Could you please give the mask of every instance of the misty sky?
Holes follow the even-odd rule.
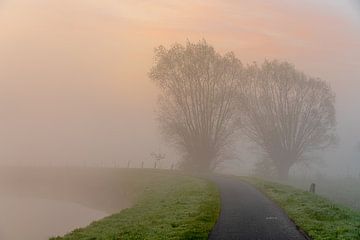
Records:
[[[338,130],[340,139],[338,149],[330,154],[327,169],[335,169],[335,162],[345,163],[340,170],[345,171],[354,163],[354,171],[360,170],[360,152],[356,152],[354,146],[360,139],[360,93],[360,3],[356,0],[286,0],[261,1],[229,0],[200,1],[132,0],[0,0],[0,163],[54,163],[94,161],[101,159],[108,161],[120,161],[148,159],[150,151],[156,151],[161,146],[155,119],[156,89],[147,76],[153,61],[153,48],[161,44],[168,46],[174,42],[197,41],[204,38],[221,52],[234,51],[243,62],[260,61],[266,58],[276,58],[289,61],[308,74],[329,81],[337,95]]]

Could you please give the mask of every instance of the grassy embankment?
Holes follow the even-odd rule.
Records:
[[[317,194],[323,196],[328,199],[335,202],[349,207],[352,209],[360,211],[360,179],[355,177],[345,176],[329,177],[320,175],[316,177],[292,177],[289,181],[289,185],[305,190],[309,189],[310,183],[316,183],[317,190]]]
[[[137,190],[142,192],[138,196],[135,204],[130,208],[122,210],[121,212],[92,223],[85,228],[77,229],[63,237],[51,238],[55,240],[91,240],[140,239],[207,239],[210,231],[215,223],[219,213],[219,196],[215,185],[204,180],[178,174],[171,174],[166,171],[143,171],[139,170],[132,173],[132,181],[127,181],[134,185]]]
[[[290,218],[314,240],[351,240],[360,239],[360,212],[352,210],[351,209],[334,203],[324,198],[302,190],[296,189],[292,187],[276,183],[263,181],[263,180],[252,178],[244,179],[263,192],[283,208]]]

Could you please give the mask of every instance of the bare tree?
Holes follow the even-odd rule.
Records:
[[[249,66],[246,71],[246,76],[239,85],[241,89],[238,100],[240,124],[244,133],[248,136],[250,140],[258,145],[262,149],[267,161],[271,161],[276,170],[279,177],[287,180],[290,167],[297,162],[303,161],[306,153],[326,147],[333,143],[335,138],[335,110],[334,106],[335,96],[328,84],[322,80],[309,77],[295,69],[294,66],[286,62],[270,61],[265,61],[260,67],[255,63]]]
[[[161,46],[155,49],[155,63],[150,73],[150,78],[157,83],[161,91],[159,102],[159,108],[158,117],[162,131],[183,154],[183,160],[181,166],[186,169],[207,171],[215,168],[217,163],[223,159],[236,128],[233,119],[235,111],[235,100],[237,81],[241,74],[242,70],[241,62],[231,52],[221,56],[209,45],[204,40],[195,44],[189,42],[184,46],[176,43],[169,50]]]

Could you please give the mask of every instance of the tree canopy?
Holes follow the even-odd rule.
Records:
[[[162,46],[155,49],[155,63],[149,74],[151,79],[159,86],[161,93],[159,100],[159,106],[158,117],[162,131],[175,146],[180,150],[183,155],[182,167],[186,169],[207,171],[214,169],[219,162],[225,158],[237,127],[234,122],[235,108],[235,97],[237,93],[238,81],[243,71],[242,65],[232,52],[222,55],[218,53],[205,40],[194,44],[189,42],[185,45],[175,44],[168,49]]]
[[[266,161],[271,161],[281,178],[287,178],[290,166],[304,159],[305,154],[328,146],[334,142],[335,136],[335,108],[334,106],[335,96],[329,84],[322,80],[310,77],[295,69],[295,67],[287,62],[271,61],[266,61],[260,66],[255,63],[247,67],[244,77],[239,83],[240,89],[238,97],[239,118],[243,133],[253,142],[257,144],[263,151],[265,155]]]
[[[219,54],[205,40],[197,43],[175,44],[168,49],[162,46],[155,49],[155,62],[148,76],[160,87],[160,92],[158,118],[162,131],[177,148],[182,153],[183,159],[181,166],[186,169],[197,170],[213,170],[217,164],[226,158],[234,142],[234,136],[238,129],[262,150],[265,163],[258,166],[273,166],[280,178],[287,178],[290,167],[299,162],[303,161],[308,153],[324,148],[334,143],[335,137],[335,96],[329,84],[321,79],[309,77],[287,62],[273,61],[265,61],[260,65],[254,63],[244,67],[233,53]]]

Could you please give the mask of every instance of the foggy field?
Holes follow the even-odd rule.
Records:
[[[137,183],[136,185],[146,186],[135,205],[132,207],[93,223],[87,227],[82,229],[78,229],[71,233],[63,237],[53,238],[54,240],[111,239],[199,239],[207,239],[210,231],[215,223],[219,213],[219,198],[217,190],[215,186],[207,181],[179,174],[175,174],[168,171],[140,170],[130,170],[132,177],[128,178]]]
[[[359,227],[360,217],[360,212],[342,206],[334,203],[320,196],[285,185],[266,181],[254,178],[242,178],[244,179],[256,187],[281,206],[293,221],[314,240],[336,239],[351,240],[360,238],[360,231]]]
[[[141,238],[150,239],[157,235],[167,237],[163,239],[177,239],[190,234],[205,240],[217,217],[219,204],[218,194],[215,187],[205,181],[167,171],[156,170],[86,168],[25,168],[0,168],[0,199],[2,216],[0,218],[0,239],[12,239],[45,240],[52,236],[61,235],[80,227],[84,227],[93,221],[114,213],[114,215],[94,223],[85,229],[66,236],[64,239],[87,239],[95,236],[110,239],[119,235],[131,239],[140,234]],[[123,208],[130,208],[118,214]],[[32,223],[30,228],[28,222]]]
[[[121,236],[125,239],[183,239],[187,236],[196,236],[196,239],[206,239],[219,214],[219,196],[216,188],[206,181],[187,176],[177,171],[146,169],[69,168],[21,167],[8,168],[0,168],[0,198],[2,215],[0,219],[0,236],[6,239],[15,239],[44,240],[51,236],[62,235],[79,227],[86,227],[62,237],[54,238],[68,240],[87,239],[91,237],[103,237],[110,240],[114,236]],[[344,239],[351,239],[358,234],[357,223],[360,219],[360,212],[355,212],[317,196],[279,184],[250,179],[251,183],[255,185],[281,206],[299,226],[316,239],[332,239],[325,236],[345,236]],[[291,179],[288,183],[306,190],[311,182],[315,182],[317,194],[325,196],[329,199],[356,208],[359,201],[360,192],[356,191],[358,180],[349,178],[340,180],[319,179]],[[31,228],[26,224],[33,220]]]
[[[224,0],[202,1],[180,0],[167,1],[161,0],[75,0],[0,0],[0,208],[0,240],[29,240],[208,239],[251,239],[302,240],[306,238],[276,203],[282,206],[292,219],[316,240],[360,240],[360,126],[360,0],[285,1],[281,0]],[[268,198],[242,180],[249,181],[266,194]],[[315,190],[315,194],[308,194],[310,184]]]

